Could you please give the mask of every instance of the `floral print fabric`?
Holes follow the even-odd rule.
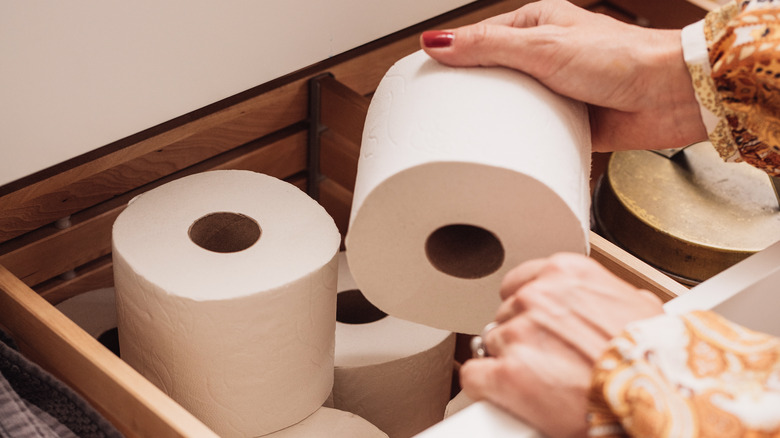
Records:
[[[629,325],[622,335],[614,339],[594,370],[590,404],[590,436],[685,437],[780,437],[780,339],[752,331],[730,322],[712,312],[700,311],[681,316],[664,315]]]
[[[708,59],[688,63],[697,96],[702,106],[721,119],[710,133],[710,141],[726,161],[744,161],[774,176],[780,175],[780,1],[768,0],[747,0],[727,4],[707,15],[704,21],[704,36],[707,45]]]

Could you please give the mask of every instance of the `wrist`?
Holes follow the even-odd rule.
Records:
[[[681,30],[659,30],[654,32],[655,40],[646,46],[650,53],[645,59],[655,67],[647,69],[659,79],[660,88],[655,90],[659,116],[669,119],[669,123],[665,125],[676,131],[671,133],[675,144],[663,145],[661,147],[681,147],[707,139],[707,130],[704,124],[700,105],[697,99],[691,76],[684,58],[681,34]]]

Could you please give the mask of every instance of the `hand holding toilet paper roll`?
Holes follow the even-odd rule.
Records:
[[[260,436],[296,424],[318,409],[331,391],[333,379],[337,259],[340,237],[334,223],[322,207],[295,186],[265,175],[244,171],[214,171],[184,177],[140,195],[118,216],[113,229],[113,253],[119,335],[122,358],[221,436]]]
[[[333,395],[333,407],[354,413],[369,421],[383,431],[391,438],[408,438],[442,420],[450,396],[455,340],[453,333],[388,316],[371,305],[361,294],[351,275],[345,254],[340,252],[339,264],[335,360]]]
[[[493,318],[500,301],[498,291],[503,274],[521,262],[561,251],[588,253],[589,206],[590,136],[586,106],[556,94],[525,74],[504,68],[455,68],[441,65],[420,51],[399,61],[384,76],[371,102],[364,129],[347,241],[347,254],[354,278],[369,301],[392,316],[447,330],[475,334]]]

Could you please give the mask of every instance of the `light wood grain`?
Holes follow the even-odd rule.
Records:
[[[0,245],[0,263],[29,286],[34,286],[110,253],[111,249],[111,227],[116,218],[132,198],[155,187],[190,174],[217,169],[236,169],[251,170],[284,179],[306,169],[306,133],[301,128],[281,136],[277,136],[245,146],[176,172],[102,203],[74,214],[69,228],[60,230],[52,226],[41,228],[17,240]]]
[[[273,90],[254,98],[140,142],[6,195],[0,198],[0,242],[7,240],[147,183],[300,121],[306,117],[305,105],[306,91],[304,85],[296,82]]]
[[[677,282],[651,266],[645,263],[623,250],[596,233],[590,232],[591,258],[599,262],[611,271],[623,279],[637,287],[648,290],[656,295],[665,302],[688,291],[687,287]]]
[[[33,349],[29,354],[37,358],[38,363],[48,369],[78,391],[97,409],[127,436],[150,437],[217,437],[213,432],[80,328],[55,308],[0,265],[0,320],[3,324],[21,344]]]
[[[35,287],[35,291],[51,304],[56,305],[65,300],[85,292],[113,286],[113,269],[111,256],[107,255],[87,263],[75,269],[75,275],[68,278],[62,278],[58,277],[47,281]]]

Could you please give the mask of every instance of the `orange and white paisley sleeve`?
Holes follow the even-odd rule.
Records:
[[[780,176],[780,0],[744,0],[731,2],[707,14],[705,19],[684,28],[682,33],[683,51],[702,112],[702,117],[713,145],[726,161],[745,161],[773,176]]]
[[[634,436],[639,437],[780,437],[780,339],[746,329],[710,312],[699,311],[680,316],[664,315],[630,324],[622,334],[614,339],[595,367],[589,401],[589,436],[608,437]]]

